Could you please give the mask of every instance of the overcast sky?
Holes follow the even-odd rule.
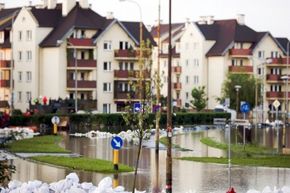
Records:
[[[246,24],[250,27],[257,31],[269,31],[276,37],[288,37],[290,40],[290,0],[172,0],[172,22],[184,22],[188,18],[196,22],[200,16],[211,15],[215,17],[215,19],[229,19],[236,18],[236,14],[245,14]],[[104,16],[109,12],[113,12],[115,17],[121,20],[136,21],[140,20],[139,10],[135,4],[128,2],[121,2],[118,0],[89,0],[96,12]],[[158,18],[158,4],[159,0],[134,0],[141,5],[143,22],[147,25],[153,25]],[[0,2],[5,3],[7,7],[18,6],[28,4],[30,0],[0,0]],[[168,0],[161,0],[161,18],[164,22],[168,22]],[[39,0],[32,0],[33,5],[41,1]]]

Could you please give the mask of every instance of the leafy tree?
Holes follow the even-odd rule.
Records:
[[[208,98],[206,96],[205,90],[205,86],[201,86],[203,87],[193,88],[193,89],[191,93],[193,100],[190,101],[193,107],[194,108],[198,111],[199,111],[203,110],[206,106],[206,105]]]
[[[150,74],[152,61],[150,60],[152,51],[151,46],[149,41],[145,42],[147,43],[141,42],[140,55],[138,64],[139,70],[137,80],[133,80],[129,81],[130,86],[131,88],[131,92],[128,96],[128,104],[125,109],[126,113],[122,115],[124,120],[129,127],[134,131],[135,135],[138,139],[138,150],[136,164],[135,166],[134,179],[132,191],[133,193],[135,192],[135,188],[137,176],[138,167],[141,153],[143,140],[149,132],[151,127],[149,119],[149,114],[152,111],[151,106],[152,98],[151,85],[151,81],[146,78],[146,74]],[[133,99],[137,99],[141,104],[141,108],[137,113],[134,107],[134,103]]]
[[[234,109],[236,108],[237,100],[237,92],[235,88],[236,85],[240,85],[241,87],[239,90],[239,101],[246,101],[250,103],[251,107],[255,107],[256,99],[258,99],[257,103],[261,97],[261,92],[257,92],[255,91],[260,91],[261,85],[261,84],[253,75],[243,74],[229,74],[228,73],[227,78],[223,84],[222,94],[222,98],[220,98],[220,100],[224,100],[225,98],[229,98],[230,100],[230,108]],[[259,96],[256,96],[256,92],[258,95]]]

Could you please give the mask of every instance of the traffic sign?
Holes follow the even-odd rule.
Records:
[[[121,149],[121,148],[123,145],[123,141],[121,137],[117,136],[113,137],[111,141],[111,145],[113,149],[117,150]]]
[[[140,112],[141,110],[141,103],[134,103],[134,112]]]
[[[273,103],[273,107],[274,105],[275,109],[278,109],[279,105],[280,107],[280,102],[277,100],[276,99]]]
[[[242,113],[248,113],[250,110],[250,104],[248,102],[244,102],[241,106],[240,109]]]
[[[57,116],[53,116],[51,120],[52,124],[54,124],[58,125],[60,122],[60,118]]]

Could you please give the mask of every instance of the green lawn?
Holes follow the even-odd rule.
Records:
[[[117,172],[113,169],[113,163],[109,161],[105,160],[94,159],[82,157],[66,157],[46,156],[38,156],[36,157],[31,157],[31,159],[41,162],[64,167],[75,170],[80,170],[96,172],[105,173],[113,173]],[[129,172],[133,171],[133,168],[125,165],[119,165],[119,172]]]
[[[244,145],[235,144],[231,144],[231,149],[232,153],[231,163],[235,165],[250,166],[256,166],[277,167],[290,168],[290,156],[282,155],[276,153],[276,149],[255,146],[253,145],[246,145],[244,150]],[[178,159],[190,161],[194,161],[198,162],[209,163],[228,164],[228,158],[220,157],[222,158],[210,157],[183,157]],[[222,143],[217,142],[210,138],[201,138],[201,142],[211,147],[223,150],[228,150],[228,144]]]
[[[8,144],[8,147],[9,151],[16,153],[64,153],[69,153],[69,151],[59,146],[59,144],[62,140],[62,136],[38,136],[33,138],[14,141],[12,143]]]

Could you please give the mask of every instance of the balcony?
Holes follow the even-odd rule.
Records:
[[[68,41],[68,45],[71,46],[86,47],[94,47],[93,39],[87,38],[69,38]]]
[[[77,88],[80,89],[95,89],[96,87],[96,81],[82,80],[78,80],[77,83]],[[67,88],[71,89],[75,89],[76,85],[75,87],[75,80],[68,80],[67,83]]]
[[[180,66],[177,66],[173,67],[173,72],[177,74],[181,74],[182,70],[182,67]]]
[[[96,68],[97,66],[97,61],[92,59],[88,59],[90,60],[77,60],[77,67],[80,68]],[[72,68],[76,67],[75,66],[75,61],[74,59],[70,59],[68,62],[67,67]]]
[[[126,49],[128,50],[115,50],[114,55],[116,59],[138,59],[138,54],[136,50],[130,50]]]
[[[10,84],[11,86],[10,81],[11,80],[0,80],[0,87],[3,88],[10,88]]]
[[[0,68],[10,68],[11,66],[11,61],[9,60],[0,60]]]
[[[136,71],[135,69],[135,71],[121,70],[115,70],[114,73],[114,78],[118,78],[122,79],[121,78],[125,79],[132,78],[138,78],[139,76],[140,71]],[[149,71],[144,71],[144,75],[143,73],[145,79],[146,79],[150,78],[150,74]]]
[[[253,66],[229,66],[229,72],[232,73],[242,73],[249,74],[253,73]]]
[[[284,81],[281,79],[281,75],[268,74],[266,77],[266,80],[269,82],[273,82]]]
[[[280,99],[284,100],[286,96],[285,97],[285,92],[274,92],[270,91],[266,93],[266,97],[270,99],[270,98],[273,99]],[[290,92],[288,92],[288,98],[290,98]]]
[[[122,92],[115,91],[114,94],[114,100],[122,101],[126,101],[129,100],[129,96],[131,95],[131,100],[134,101],[138,101],[140,100],[139,97],[138,93]]]
[[[267,66],[278,66],[287,67],[287,58],[274,58],[270,59],[272,60],[270,64],[267,64]],[[290,63],[290,59],[289,57],[288,66]]]
[[[245,57],[252,56],[252,49],[236,49],[232,48],[234,49],[230,49],[230,53],[229,54],[233,57]]]
[[[9,108],[9,104],[8,101],[4,100],[1,100],[0,103],[0,108]]]
[[[174,89],[177,90],[181,90],[182,88],[182,83],[174,83],[173,86]]]

